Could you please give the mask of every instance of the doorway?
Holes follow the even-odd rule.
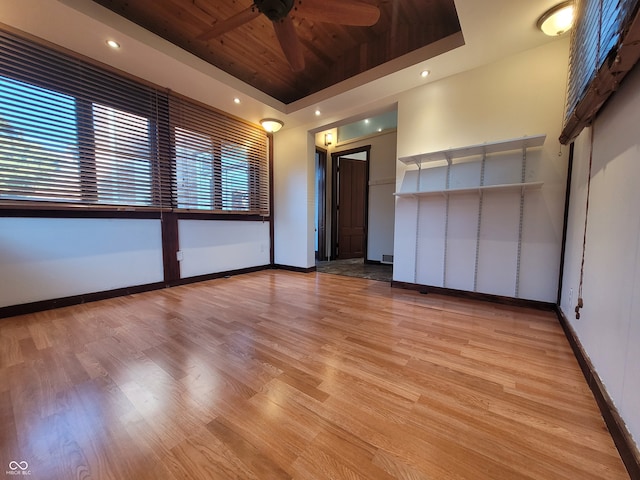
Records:
[[[366,262],[367,254],[368,185],[370,145],[345,151],[332,153],[332,198],[331,259],[346,259],[363,258]]]

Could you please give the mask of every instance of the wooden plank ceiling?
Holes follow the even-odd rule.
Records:
[[[292,71],[280,47],[270,20],[262,15],[218,37],[205,41],[196,38],[218,23],[252,6],[252,0],[103,0],[95,1],[250,85],[287,104],[295,101],[460,31],[460,26],[453,0],[360,0],[379,7],[381,15],[379,21],[371,27],[358,27],[316,22],[297,16],[293,10],[290,14],[304,53],[305,68],[298,72]]]

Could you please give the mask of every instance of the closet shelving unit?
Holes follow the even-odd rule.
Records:
[[[520,191],[520,209],[516,272],[514,296],[519,298],[520,264],[525,194],[526,190],[540,189],[544,182],[526,182],[526,171],[527,149],[541,147],[544,143],[547,135],[528,136],[489,143],[480,144],[448,149],[398,158],[404,164],[417,166],[418,172],[415,190],[397,192],[393,194],[397,197],[413,197],[417,199],[414,283],[417,283],[419,259],[420,215],[420,197],[444,196],[446,198],[444,251],[442,281],[443,288],[447,286],[446,270],[447,258],[447,242],[449,218],[449,195],[475,193],[479,194],[479,204],[477,222],[477,231],[473,290],[477,291],[478,263],[480,248],[480,233],[482,217],[483,193],[491,191]],[[521,163],[521,178],[519,183],[499,184],[485,184],[485,166],[488,155],[502,153],[522,150]],[[480,178],[477,186],[461,188],[450,188],[451,167],[456,159],[481,162]],[[426,164],[446,161],[446,183],[445,188],[436,190],[421,190],[421,168]]]

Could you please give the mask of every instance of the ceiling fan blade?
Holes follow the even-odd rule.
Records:
[[[252,6],[224,20],[222,20],[214,24],[211,29],[207,30],[195,38],[204,41],[217,37],[226,33],[252,20],[260,15],[258,9]]]
[[[304,69],[305,63],[301,44],[297,36],[291,17],[288,16],[281,20],[273,22],[276,35],[285,56],[294,72],[298,72]]]
[[[356,0],[296,0],[294,13],[313,21],[332,23],[341,25],[360,26],[370,26],[374,25],[378,22],[380,15],[379,7]]]

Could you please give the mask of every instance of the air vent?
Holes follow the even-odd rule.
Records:
[[[382,257],[381,263],[386,264],[393,264],[393,255],[385,254],[383,254]]]

